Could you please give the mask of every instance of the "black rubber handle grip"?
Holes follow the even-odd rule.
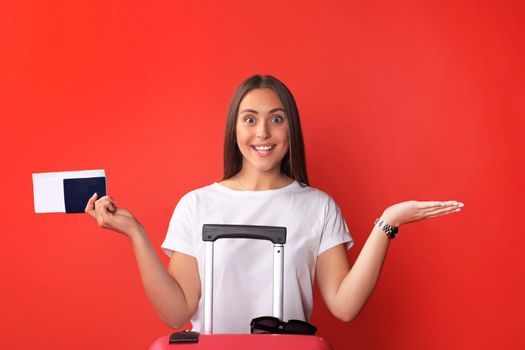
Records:
[[[257,239],[268,240],[276,244],[282,244],[286,243],[286,227],[266,226],[244,225],[231,225],[209,224],[204,224],[202,236],[203,241],[214,241],[223,238],[240,238]]]

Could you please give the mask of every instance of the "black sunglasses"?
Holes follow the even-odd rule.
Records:
[[[287,322],[284,322],[275,317],[266,316],[256,318],[251,321],[251,334],[292,334],[313,335],[317,332],[317,328],[311,324],[304,321],[291,319]]]

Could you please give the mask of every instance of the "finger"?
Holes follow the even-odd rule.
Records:
[[[85,213],[87,213],[93,217],[94,217],[94,214],[95,202],[97,199],[98,194],[96,193],[94,193],[90,198],[87,203],[85,209]]]
[[[450,211],[433,215],[430,215],[426,217],[428,218],[432,218],[447,215],[462,211],[461,210],[461,208],[457,208]]]
[[[106,195],[98,199],[100,201],[104,201],[108,200],[114,202],[116,202],[113,198],[108,195]]]
[[[98,223],[100,227],[104,228],[108,228],[109,221],[110,223],[111,221],[111,217],[114,213],[109,212],[107,206],[110,204],[107,202],[103,202],[101,203],[97,203],[95,210],[96,214],[96,218]]]
[[[117,203],[112,200],[111,199],[108,203],[108,205],[106,207],[109,212],[114,213],[115,213],[117,209],[116,204]]]
[[[113,213],[115,212],[117,208],[116,205],[116,201],[115,201],[109,196],[105,196],[96,201],[96,202],[100,207],[104,208],[108,211]]]
[[[425,217],[432,217],[444,215],[456,212],[461,210],[461,208],[454,206],[453,207],[449,207],[440,209],[438,209],[431,211],[425,213]]]
[[[116,211],[116,207],[113,204],[113,203],[108,200],[105,201],[101,202],[100,202],[98,206],[99,209],[100,207],[100,212],[104,214],[105,214],[108,212],[113,213]]]
[[[455,200],[452,200],[443,202],[444,204],[444,206],[448,207],[452,206],[459,207],[463,207],[464,205],[463,203]]]
[[[443,202],[441,201],[426,201],[424,202],[418,202],[418,207],[421,209],[432,209],[439,208],[443,207]]]
[[[462,207],[465,205],[461,202],[455,201],[456,200],[453,200],[449,201],[431,201],[419,202],[418,205],[419,208],[424,210],[428,210],[428,209],[432,210],[437,208],[456,207]]]

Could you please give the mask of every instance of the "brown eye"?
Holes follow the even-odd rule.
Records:
[[[283,117],[277,115],[272,118],[272,122],[278,124],[283,123],[284,119]]]

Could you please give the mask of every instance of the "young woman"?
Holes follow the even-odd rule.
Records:
[[[173,214],[163,248],[171,258],[167,270],[152,247],[142,226],[130,212],[118,206],[109,195],[98,199],[96,193],[87,203],[86,212],[98,221],[99,226],[123,233],[130,238],[136,257],[144,287],[151,302],[163,322],[174,328],[179,328],[191,321],[195,330],[203,331],[203,289],[204,245],[201,238],[203,224],[244,224],[288,227],[285,259],[284,320],[293,319],[309,320],[313,306],[313,289],[315,276],[323,298],[333,315],[343,321],[353,320],[359,313],[376,285],[390,241],[395,235],[397,228],[410,222],[457,212],[464,205],[458,201],[404,202],[388,207],[379,217],[355,263],[350,267],[347,252],[353,242],[339,208],[330,196],[309,186],[305,164],[304,147],[298,112],[293,96],[285,85],[273,77],[256,75],[245,80],[238,88],[233,97],[228,110],[224,151],[224,178],[219,182],[190,192],[181,199]],[[214,314],[214,333],[250,333],[249,322],[255,317],[271,315],[272,292],[271,287],[272,265],[272,252],[266,241],[220,240],[215,243]]]

